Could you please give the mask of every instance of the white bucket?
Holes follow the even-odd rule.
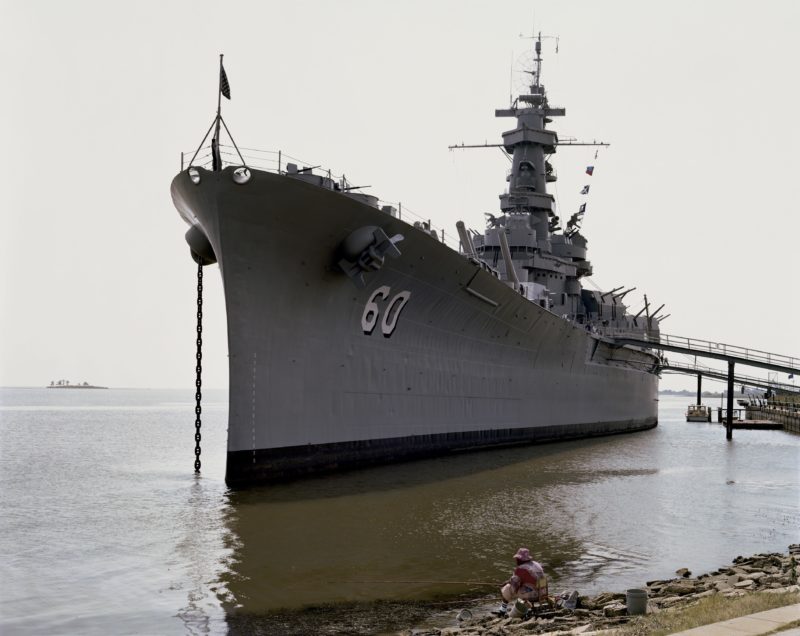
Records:
[[[520,618],[524,617],[527,612],[531,607],[531,604],[526,601],[522,599],[517,599],[514,604],[509,614],[509,618]]]

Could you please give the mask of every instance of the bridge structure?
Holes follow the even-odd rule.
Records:
[[[706,377],[724,381],[727,380],[727,373],[723,370],[696,364],[685,364],[669,361],[659,367],[665,372],[697,376],[698,381],[697,390],[697,404],[701,403],[702,377]],[[767,389],[777,389],[800,394],[800,386],[769,380],[763,378],[735,373],[734,378],[734,384]]]
[[[662,352],[666,351],[727,361],[727,373],[723,376],[727,381],[727,400],[726,439],[732,440],[733,388],[736,380],[735,369],[736,364],[761,368],[793,375],[800,374],[800,357],[787,356],[739,346],[713,342],[700,339],[663,334],[653,335],[624,332],[607,335],[618,346],[628,345],[646,349],[655,349]],[[698,375],[698,404],[700,397],[700,391],[702,374],[711,377],[724,375],[720,370],[712,374],[713,370],[702,372],[696,369],[692,370],[668,362],[661,367],[667,369],[671,367],[680,372],[693,373]]]

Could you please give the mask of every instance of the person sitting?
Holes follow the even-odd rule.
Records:
[[[517,599],[535,602],[547,598],[548,594],[544,572],[542,566],[537,562],[533,560],[528,549],[521,546],[513,557],[516,563],[512,576],[505,582],[500,591],[503,598],[499,610],[494,613],[505,615],[508,611],[508,603]]]

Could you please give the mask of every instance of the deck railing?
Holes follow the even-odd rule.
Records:
[[[220,144],[220,156],[223,168],[227,166],[241,166],[243,158],[247,167],[277,174],[287,174],[286,165],[292,163],[301,168],[313,167],[314,174],[326,177],[340,184],[343,189],[351,186],[352,182],[343,174],[338,174],[314,162],[309,162],[281,151],[263,150],[239,146],[238,149],[232,145]],[[398,218],[413,226],[428,232],[453,250],[461,252],[459,239],[442,228],[433,224],[430,217],[416,212],[403,203],[378,199],[379,206],[393,206],[398,212]],[[181,170],[188,168],[191,157],[197,153],[195,159],[191,162],[191,166],[211,169],[213,161],[211,145],[195,150],[181,153]]]

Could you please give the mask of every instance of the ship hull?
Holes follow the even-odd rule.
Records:
[[[236,185],[229,168],[221,172],[202,171],[199,185],[182,172],[172,183],[173,200],[185,219],[209,237],[223,277],[228,327],[230,402],[226,482],[240,486],[337,469],[505,445],[556,441],[649,429],[657,424],[657,360],[651,354],[611,344],[533,303],[422,230],[342,194],[287,177],[253,170],[250,182]],[[361,289],[337,267],[343,239],[362,227],[379,227],[389,236],[401,233],[400,256],[365,274]]]

